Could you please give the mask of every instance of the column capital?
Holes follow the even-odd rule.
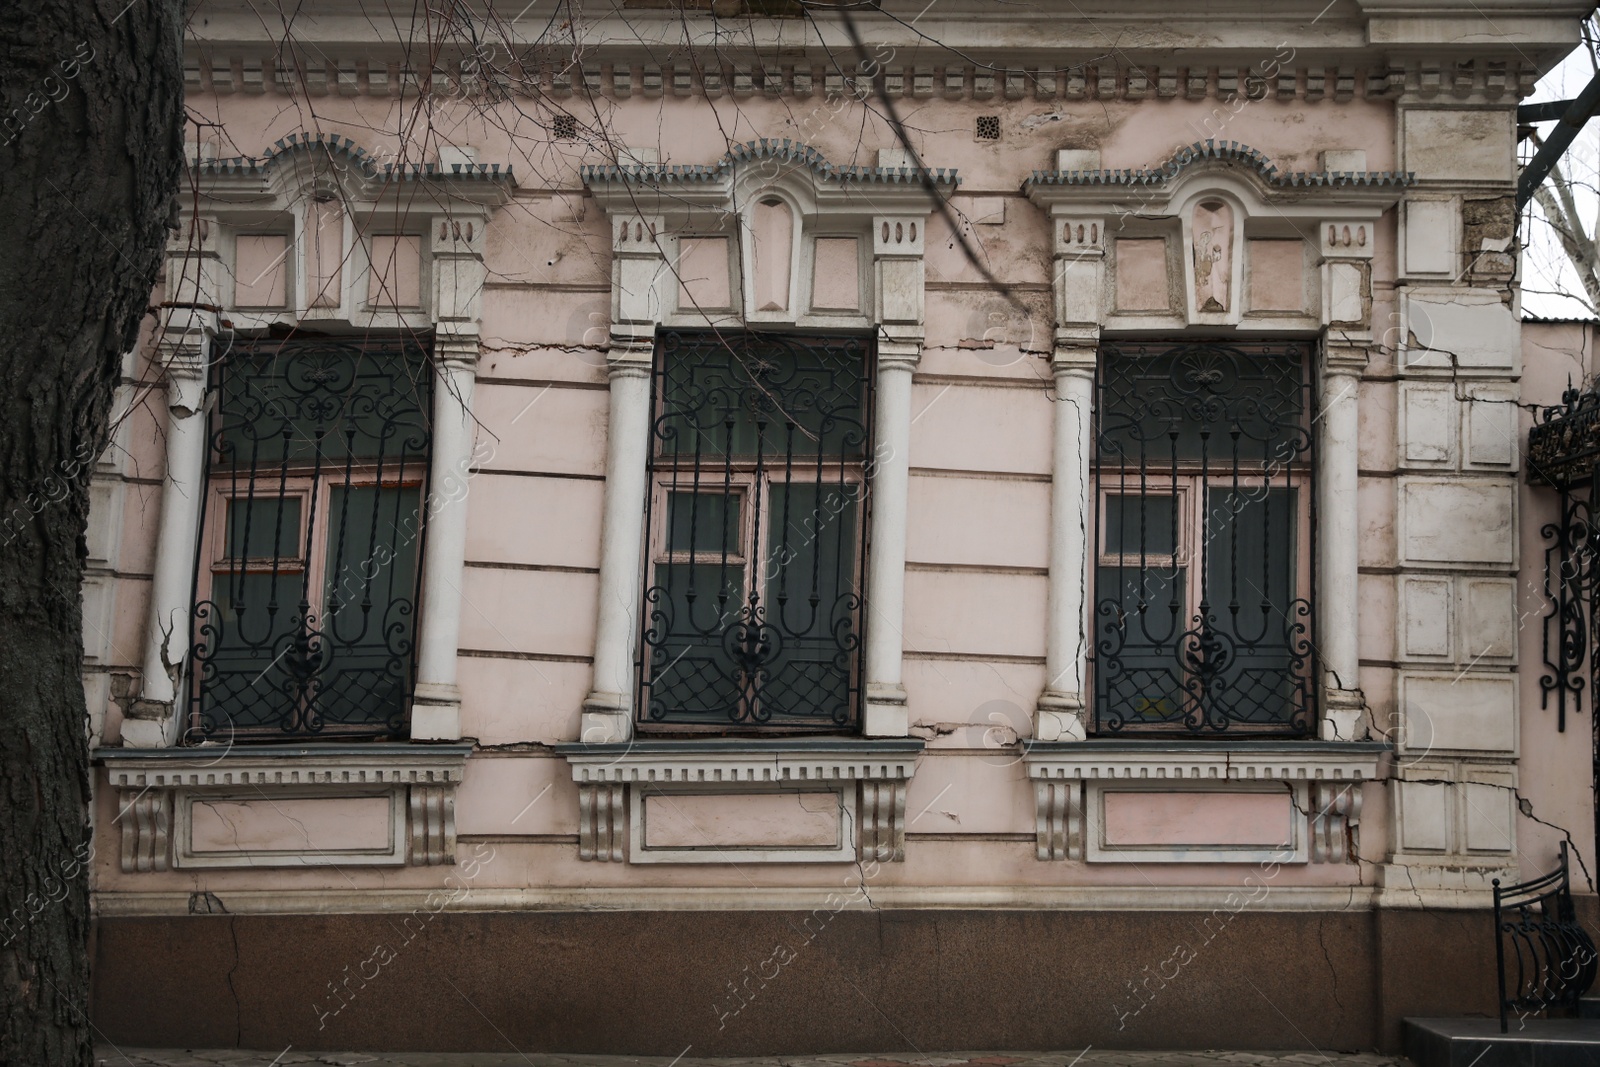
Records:
[[[190,305],[169,305],[163,309],[164,315],[157,336],[156,347],[161,368],[169,378],[178,376],[203,377],[206,370],[208,345],[218,332],[218,316],[216,312],[202,307]]]
[[[1343,342],[1328,338],[1324,341],[1322,357],[1322,370],[1325,376],[1351,375],[1359,377],[1364,373],[1371,357],[1371,348],[1368,344]]]
[[[1066,374],[1093,377],[1098,361],[1098,344],[1079,341],[1064,341],[1058,336],[1050,359],[1052,371],[1058,376]]]
[[[666,231],[663,216],[628,213],[616,215],[611,218],[613,254],[619,256],[660,258],[664,255],[659,238]]]
[[[436,225],[430,225],[428,231],[428,250],[431,257],[437,259],[460,258],[482,260],[485,255],[487,219],[482,211],[469,211],[460,213],[442,214],[435,219]]]
[[[650,338],[631,338],[620,341],[613,336],[612,343],[606,353],[608,375],[610,379],[633,377],[649,377],[653,366],[654,342]]]
[[[899,339],[880,339],[877,346],[878,371],[898,371],[913,372],[919,363],[922,352],[922,344],[920,339],[915,341]]]
[[[187,417],[201,409],[211,357],[211,348],[218,329],[218,318],[215,312],[195,307],[178,306],[168,308],[156,347],[158,366],[168,385],[167,405],[176,417]]]
[[[1356,261],[1373,259],[1376,242],[1376,220],[1363,217],[1336,217],[1325,219],[1318,224],[1319,250],[1324,259],[1338,259]]]
[[[875,259],[921,257],[925,254],[926,215],[880,215],[873,218],[873,250]]]
[[[475,372],[480,354],[479,338],[475,335],[449,334],[436,337],[434,349],[436,359],[448,370],[466,370]]]
[[[1051,223],[1053,230],[1053,252],[1056,259],[1069,258],[1074,259],[1086,257],[1099,259],[1105,256],[1105,220],[1098,216],[1084,216],[1060,214],[1053,208]]]

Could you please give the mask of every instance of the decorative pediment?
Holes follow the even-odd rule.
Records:
[[[1416,179],[1408,172],[1351,170],[1283,171],[1263,152],[1238,142],[1221,142],[1207,139],[1181,149],[1165,161],[1143,168],[1069,168],[1035,171],[1023,185],[1023,192],[1040,207],[1081,209],[1089,205],[1137,205],[1135,211],[1159,212],[1197,186],[1211,185],[1232,191],[1243,204],[1273,205],[1273,212],[1305,210],[1315,213],[1333,204],[1371,209],[1373,214],[1394,203]]]
[[[475,163],[467,149],[444,149],[445,161],[423,164],[385,161],[350,138],[334,133],[294,132],[278,140],[262,155],[198,161],[192,165],[199,199],[187,212],[193,215],[168,244],[178,300],[224,308],[237,329],[314,319],[388,328],[429,328],[447,320],[464,326],[477,320],[486,226],[492,209],[509,201],[515,184],[510,165]]]
[[[1165,162],[1144,169],[1087,169],[1035,171],[1023,188],[1031,194],[1034,186],[1071,185],[1096,186],[1144,186],[1165,184],[1191,168],[1220,164],[1249,170],[1269,188],[1276,189],[1385,186],[1402,187],[1415,183],[1414,173],[1359,171],[1281,172],[1266,154],[1238,142],[1219,142],[1208,139],[1181,149]]]
[[[924,189],[930,184],[943,187],[946,192],[955,188],[960,180],[955,169],[902,167],[835,166],[815,148],[787,139],[780,141],[765,138],[732,147],[715,165],[670,165],[648,164],[586,166],[582,168],[583,180],[590,185],[617,182],[653,185],[721,182],[730,178],[742,164],[770,162],[807,169],[824,181],[884,185],[912,185]]]
[[[1149,330],[1218,326],[1264,331],[1313,329],[1326,324],[1362,330],[1371,314],[1371,261],[1378,238],[1378,220],[1415,180],[1411,174],[1365,169],[1362,149],[1325,149],[1326,170],[1282,172],[1265,153],[1241,143],[1206,140],[1185,147],[1161,164],[1141,169],[1102,169],[1097,150],[1059,149],[1055,171],[1037,171],[1024,185],[1025,194],[1051,217],[1053,252],[1062,265],[1057,275],[1058,323],[1064,330],[1113,328]]]
[[[936,199],[950,196],[961,183],[956,169],[903,166],[843,166],[834,164],[814,148],[795,141],[762,139],[731,147],[716,163],[701,165],[631,163],[585,166],[581,172],[585,184],[605,210],[656,213],[680,220],[692,220],[708,211],[727,212],[736,201],[776,192],[787,193],[804,213],[869,216],[897,213],[927,215]]]
[[[296,132],[279,139],[261,156],[241,156],[200,161],[192,167],[204,194],[232,200],[236,197],[283,196],[316,188],[324,190],[340,189],[349,199],[381,203],[423,183],[444,191],[437,213],[448,213],[448,203],[499,205],[509,200],[515,181],[511,164],[481,163],[465,161],[416,163],[382,159],[350,138],[338,134]],[[428,201],[414,199],[407,209],[429,212]]]
[[[640,162],[585,167],[581,173],[596,202],[608,213],[613,237],[613,336],[630,324],[649,331],[660,321],[682,326],[730,325],[738,322],[840,328],[893,325],[918,336],[923,318],[923,265],[928,219],[960,184],[954,169],[901,165],[909,154],[893,148],[878,151],[879,166],[837,166],[814,148],[795,141],[764,139],[734,146],[713,165],[674,165]]]

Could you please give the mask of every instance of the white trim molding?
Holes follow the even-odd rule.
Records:
[[[584,860],[642,863],[746,863],[855,862],[864,857],[891,862],[905,859],[905,790],[925,745],[920,739],[739,739],[635,741],[609,744],[560,744],[555,749],[567,760],[579,792],[579,856]],[[737,828],[728,842],[696,829],[705,839],[659,847],[647,841],[645,806],[650,798],[700,797],[767,797],[786,794],[828,795],[839,829],[833,842],[769,842],[743,837]],[[719,820],[738,822],[740,811],[721,806]],[[690,825],[694,820],[679,810],[678,819]]]
[[[620,153],[629,163],[582,168],[586,187],[607,214],[612,238],[611,398],[594,679],[583,705],[579,737],[587,744],[621,743],[634,735],[636,660],[646,532],[642,516],[651,412],[649,377],[657,327],[837,329],[873,330],[877,352],[876,442],[872,466],[871,573],[867,599],[863,733],[870,737],[906,737],[911,723],[901,676],[911,377],[921,355],[925,314],[924,257],[927,221],[936,199],[949,196],[960,184],[955,171],[892,165],[895,153],[882,152],[879,167],[835,166],[814,149],[794,141],[761,140],[735,146],[714,164],[685,166],[638,162],[653,153],[633,150]],[[856,296],[845,283],[824,299],[814,283],[823,240],[834,257],[855,242]],[[594,797],[593,847],[597,854],[611,854],[610,801]],[[763,262],[756,232],[768,232],[776,251]]]
[[[563,885],[514,887],[468,884],[451,893],[435,888],[216,889],[231,915],[405,914],[420,909],[455,913],[538,912],[582,914],[637,911],[808,912],[821,907],[840,910],[839,883],[828,885],[767,885],[753,893],[748,885],[722,886]],[[1237,883],[1214,885],[916,885],[872,884],[869,897],[847,903],[852,911],[961,910],[1070,911],[1109,914],[1160,912],[1202,915],[1220,908],[1236,912],[1245,902],[1252,913],[1363,913],[1376,908],[1383,891],[1367,885],[1270,885],[1264,893],[1255,867],[1237,867]],[[93,898],[96,915],[122,918],[189,914],[191,891],[183,890],[95,891]],[[1396,907],[1482,910],[1482,898],[1420,889],[1408,903],[1397,897]]]
[[[1036,172],[1024,185],[1026,196],[1049,215],[1055,261],[1055,466],[1052,493],[1052,547],[1046,688],[1038,699],[1034,736],[1041,741],[1082,741],[1087,735],[1087,658],[1091,638],[1085,592],[1093,582],[1087,549],[1092,411],[1097,350],[1103,331],[1159,331],[1179,336],[1194,329],[1226,329],[1230,338],[1320,332],[1325,339],[1318,374],[1326,408],[1315,422],[1319,468],[1318,646],[1323,650],[1320,733],[1325,740],[1350,741],[1369,733],[1358,676],[1359,613],[1356,609],[1359,525],[1355,499],[1359,440],[1358,392],[1372,336],[1371,267],[1382,217],[1416,182],[1406,173],[1354,171],[1282,172],[1261,152],[1236,142],[1206,140],[1178,149],[1171,157],[1142,169],[1104,170],[1094,150],[1061,150],[1054,170]],[[1305,249],[1300,307],[1256,309],[1246,283],[1254,267],[1252,245],[1291,241]],[[1165,249],[1166,307],[1119,306],[1118,269],[1123,241]],[[1068,809],[1052,801],[1051,831],[1047,853],[1064,847]],[[1202,250],[1195,240],[1200,215],[1221,234]]]
[[[1170,740],[1158,738],[1114,738],[1025,744],[1023,760],[1034,787],[1036,810],[1036,857],[1041,860],[1086,860],[1090,862],[1354,862],[1362,783],[1375,779],[1389,744],[1381,742]],[[1270,847],[1188,841],[1131,848],[1105,840],[1104,797],[1113,792],[1235,794],[1243,792],[1276,792],[1289,788],[1289,838]]]
[[[121,869],[127,873],[189,868],[374,865],[438,865],[455,863],[454,801],[471,744],[421,746],[402,743],[319,743],[242,748],[219,746],[192,748],[100,748],[93,753],[119,798],[117,820],[121,825]],[[269,845],[242,839],[227,847],[201,847],[195,842],[195,805],[263,808],[283,823],[295,820],[283,807],[306,800],[335,818],[363,806],[373,816],[368,840],[353,840],[343,827],[328,841],[319,842],[302,825],[300,842],[272,840]]]
[[[259,157],[201,158],[190,166],[194,192],[166,256],[166,315],[155,351],[168,385],[167,467],[149,621],[144,643],[142,689],[123,725],[123,743],[138,748],[174,746],[182,740],[198,526],[206,463],[206,391],[221,330],[252,331],[307,325],[333,334],[432,332],[439,381],[434,392],[434,433],[418,644],[417,688],[411,723],[412,740],[452,740],[461,737],[455,670],[465,538],[465,488],[473,453],[472,395],[478,354],[487,224],[492,210],[510,201],[514,181],[510,166],[464,162],[401,165],[381,162],[346,136],[293,132]],[[374,254],[374,241],[395,243],[385,260]]]

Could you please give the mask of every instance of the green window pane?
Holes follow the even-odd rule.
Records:
[[[420,526],[420,492],[416,487],[335,487],[330,494],[324,609],[321,625],[329,655],[318,681],[317,706],[327,721],[342,723],[403,716],[415,633],[415,604]]]
[[[207,655],[197,663],[204,686],[202,708],[211,736],[222,739],[279,723],[286,702],[293,702],[296,684],[293,667],[307,657],[297,655],[297,635],[301,631],[299,607],[304,580],[302,574],[217,574],[210,604],[197,620],[204,635],[209,637]]]
[[[226,558],[234,560],[300,559],[304,547],[301,541],[301,497],[256,496],[230,498],[226,505]]]
[[[851,635],[857,594],[855,577],[859,484],[776,483],[771,487],[766,554],[763,563],[767,617],[785,634],[780,652],[770,660],[761,693],[762,709],[775,716],[819,714],[842,720],[848,717],[850,657],[841,649],[840,634]]]
[[[724,638],[725,631],[741,622],[746,607],[742,568],[705,564],[663,564],[656,569],[656,584],[646,602],[646,624],[652,633],[649,651],[649,714],[704,721],[733,721],[740,718],[746,694],[739,681],[735,651]]]
[[[328,614],[361,608],[363,604],[401,597],[411,599],[415,594],[421,524],[419,488],[407,487],[340,486],[330,491],[329,528],[326,550],[326,603]]]
[[[1118,728],[1180,722],[1186,704],[1179,653],[1182,635],[1189,624],[1185,592],[1188,572],[1181,568],[1100,567],[1097,571],[1095,624],[1098,667],[1095,677],[1101,718],[1118,721]]]
[[[1110,555],[1137,556],[1169,556],[1175,555],[1177,510],[1175,497],[1170,494],[1151,493],[1146,495],[1126,494],[1108,494],[1105,499],[1106,519],[1105,552]]]
[[[735,557],[741,553],[740,539],[741,497],[740,493],[671,491],[668,498],[668,550],[672,552],[724,553]]]

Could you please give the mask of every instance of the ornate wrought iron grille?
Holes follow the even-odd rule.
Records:
[[[316,340],[241,342],[214,365],[208,484],[193,619],[192,723],[198,737],[401,736],[410,702],[432,382],[426,350],[416,344]]]
[[[1305,735],[1313,728],[1315,709],[1311,602],[1313,543],[1309,345],[1254,345],[1190,342],[1105,344],[1100,351],[1096,410],[1094,724],[1100,733]]]
[[[647,517],[649,539],[638,702],[641,727],[676,730],[845,729],[858,720],[871,400],[871,342],[860,338],[786,336],[762,333],[664,331],[658,338],[653,376],[654,412]]]
[[[1560,404],[1542,410],[1529,433],[1526,457],[1529,482],[1555,488],[1558,493],[1558,518],[1540,529],[1546,542],[1543,594],[1548,603],[1543,621],[1542,644],[1541,708],[1548,709],[1553,699],[1557,709],[1559,733],[1565,731],[1569,709],[1575,713],[1583,711],[1584,696],[1600,668],[1600,647],[1594,625],[1600,611],[1600,520],[1595,510],[1600,498],[1600,389],[1594,383],[1585,389],[1567,388]],[[1596,843],[1600,846],[1600,723],[1591,713],[1591,757],[1595,792]]]
[[[1600,599],[1595,563],[1600,549],[1600,533],[1594,512],[1596,480],[1600,480],[1600,397],[1594,390],[1567,389],[1561,405],[1544,409],[1529,432],[1527,462],[1530,482],[1555,487],[1559,494],[1559,518],[1540,530],[1546,540],[1544,593],[1550,604],[1544,620],[1543,655],[1546,672],[1541,678],[1542,707],[1548,708],[1553,696],[1558,710],[1558,731],[1565,731],[1568,709],[1582,711],[1584,693],[1600,660],[1600,651],[1591,628]]]
[[[1500,1002],[1500,1028],[1503,1033],[1508,1029],[1508,1012],[1531,1013],[1558,1007],[1573,1008],[1596,980],[1597,958],[1594,942],[1576,918],[1570,890],[1568,843],[1562,840],[1557,870],[1529,881],[1504,887],[1494,879],[1494,914]]]

